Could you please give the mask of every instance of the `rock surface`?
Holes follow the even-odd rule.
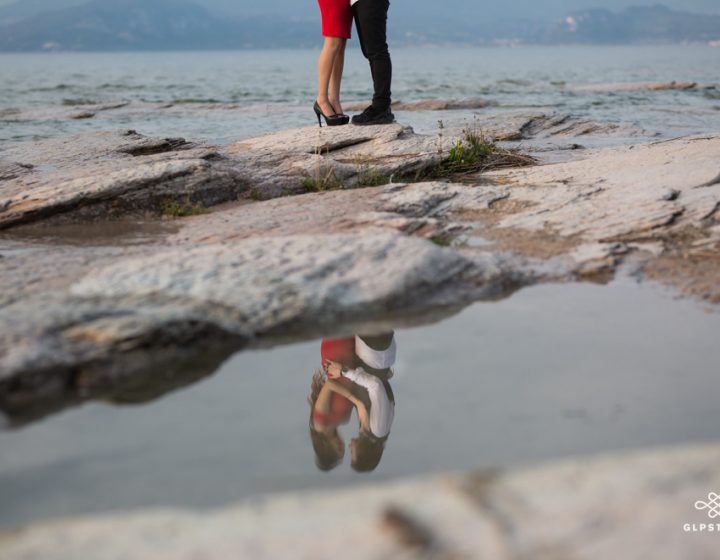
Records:
[[[86,274],[85,268],[68,275],[62,288],[30,294],[0,308],[0,408],[21,421],[84,399],[105,397],[152,374],[165,354],[179,348],[187,359],[189,354],[205,355],[209,340],[236,351],[252,339],[314,336],[343,323],[346,328],[375,321],[408,318],[466,302],[486,291],[488,298],[506,278],[501,263],[492,258],[474,259],[398,233],[365,233],[361,235],[277,236],[226,243],[215,242],[167,249],[157,245],[143,255],[126,256]],[[156,359],[143,359],[144,354],[161,356]],[[187,348],[188,342],[195,340],[195,347]]]
[[[660,275],[653,259],[647,261],[649,277],[686,286],[686,290],[720,303],[720,290],[707,277],[720,275],[720,236],[717,225],[720,218],[720,185],[713,178],[720,163],[720,135],[701,136],[598,151],[579,161],[486,175],[489,180],[497,180],[509,189],[510,196],[504,203],[513,209],[497,219],[494,237],[507,237],[499,244],[506,249],[515,249],[530,255],[543,253],[542,237],[575,242],[574,256],[580,251],[589,256],[596,250],[598,258],[585,260],[598,263],[604,259],[613,269],[621,255],[636,250],[662,255],[666,265]],[[537,240],[535,251],[526,241],[533,238]]]
[[[693,505],[720,486],[717,464],[720,459],[720,446],[703,446],[662,449],[574,460],[505,472],[485,472],[392,482],[343,491],[291,494],[257,499],[222,509],[207,511],[166,510],[110,514],[95,518],[43,523],[29,528],[0,533],[0,546],[5,560],[145,559],[172,558],[176,560],[244,558],[258,560],[297,558],[368,560],[389,558],[416,559],[556,559],[603,560],[608,558],[709,559],[717,555],[717,534],[706,529],[714,521]],[[704,525],[705,532],[691,531]]]
[[[159,215],[178,204],[213,206],[243,196],[264,199],[306,192],[308,179],[318,189],[342,184],[346,187],[373,184],[393,178],[398,181],[438,164],[463,134],[462,125],[447,129],[443,137],[415,134],[410,127],[396,125],[372,127],[301,128],[240,141],[223,147],[185,141],[180,138],[149,138],[131,131],[93,133],[57,139],[6,145],[0,149],[0,229],[46,220],[83,221],[128,215]],[[637,136],[643,132],[633,127],[599,124],[562,115],[516,113],[511,115],[483,117],[472,124],[490,139],[515,141],[524,139],[592,135]]]
[[[633,272],[676,284],[687,293],[720,302],[717,279],[720,272],[720,185],[717,181],[720,135],[709,135],[583,152],[584,159],[536,167],[463,175],[460,182],[394,182],[385,186],[324,191],[260,201],[254,199],[296,192],[318,163],[342,179],[343,185],[359,187],[366,175],[402,176],[439,160],[438,138],[418,135],[401,125],[383,127],[293,130],[218,147],[171,139],[150,139],[134,133],[106,133],[6,147],[1,153],[6,179],[0,181],[0,222],[5,228],[0,256],[0,407],[18,424],[90,398],[115,398],[130,391],[157,395],[211,372],[224,356],[246,346],[322,335],[326,332],[412,323],[449,313],[474,300],[502,297],[530,283],[576,279],[607,280],[624,264]],[[529,137],[608,133],[609,129],[597,124],[591,133],[581,121],[563,116],[512,116],[484,121],[484,130],[495,137],[508,133]],[[157,212],[168,200],[212,204],[231,201],[211,213],[156,224],[141,242],[134,241],[146,225],[131,220],[108,221],[107,217]],[[167,384],[153,374],[160,363],[167,372]],[[195,374],[176,365],[180,361],[195,364]]]
[[[681,82],[673,81],[671,82],[642,82],[630,83],[626,82],[616,83],[606,83],[582,85],[574,88],[579,91],[612,92],[617,91],[656,91],[701,89],[696,82]],[[713,86],[704,86],[706,88]]]
[[[468,110],[484,108],[498,104],[482,98],[462,98],[460,99],[434,99],[410,102],[394,101],[391,108],[395,111],[435,111],[458,110]],[[367,105],[360,103],[349,103],[343,108],[347,111],[363,111]]]

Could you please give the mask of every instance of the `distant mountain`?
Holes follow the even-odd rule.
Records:
[[[659,0],[508,0],[501,2],[494,0],[398,0],[391,0],[391,17],[399,23],[412,17],[421,16],[429,23],[439,18],[447,18],[459,23],[466,22],[493,22],[512,19],[522,19],[538,22],[554,22],[573,12],[598,7],[618,11],[634,5],[650,5]],[[289,19],[304,19],[316,21],[319,13],[317,3],[313,0],[192,0],[208,9],[212,14],[240,18],[255,16],[279,16]],[[17,18],[18,13],[25,17],[84,3],[88,0],[0,0],[0,21],[9,17]],[[720,15],[720,2],[716,0],[662,0],[663,4],[675,10]]]
[[[239,22],[211,14],[207,9],[197,4],[183,0],[93,0],[85,4],[41,13],[0,28],[0,51],[72,50],[79,51],[213,49],[296,46],[317,42],[317,26],[307,22],[295,22],[275,17],[254,17]]]
[[[192,0],[94,0],[81,5],[69,5],[79,0],[56,0],[58,8],[53,11],[43,11],[0,26],[0,51],[72,50],[77,51],[216,49],[298,47],[317,45],[321,42],[318,13],[306,19],[277,16],[230,17],[217,14]],[[507,43],[564,44],[570,43],[605,44],[690,42],[706,42],[720,39],[720,15],[700,15],[674,11],[662,6],[629,8],[618,13],[603,9],[577,11],[554,23],[519,18],[491,21],[482,18],[458,20],[454,13],[429,18],[421,12],[391,19],[390,33],[393,44],[503,44]],[[27,0],[29,8],[37,9],[45,0]],[[0,15],[7,14],[12,5],[1,8]]]
[[[605,44],[650,43],[706,42],[720,39],[720,16],[696,14],[674,11],[661,5],[649,7],[630,7],[617,14],[605,9],[584,10],[572,13],[561,23],[543,30],[534,37],[535,42],[552,43],[572,43]]]
[[[0,7],[0,25],[6,25],[18,22],[23,19],[37,15],[44,12],[52,11],[86,3],[88,0],[21,0]]]

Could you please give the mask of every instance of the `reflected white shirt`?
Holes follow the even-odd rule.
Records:
[[[386,437],[390,432],[394,418],[394,405],[390,400],[384,385],[382,381],[377,377],[365,372],[362,368],[358,368],[344,372],[344,376],[367,390],[371,404],[369,412],[369,418],[370,430],[373,435],[379,438]]]

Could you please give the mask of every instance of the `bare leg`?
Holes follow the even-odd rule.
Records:
[[[335,111],[329,102],[328,91],[333,73],[333,69],[338,52],[344,47],[345,39],[330,37],[325,37],[325,42],[318,61],[318,90],[317,101],[321,109],[325,115],[330,116],[334,115]]]
[[[335,110],[339,115],[343,113],[340,97],[341,84],[344,68],[345,52],[347,41],[346,39],[341,39],[342,43],[335,57],[329,85],[329,101]]]

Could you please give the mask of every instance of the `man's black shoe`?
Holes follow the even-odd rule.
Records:
[[[351,122],[356,125],[377,125],[390,124],[395,121],[394,115],[389,108],[381,110],[370,106],[364,110],[361,114],[353,116]]]

